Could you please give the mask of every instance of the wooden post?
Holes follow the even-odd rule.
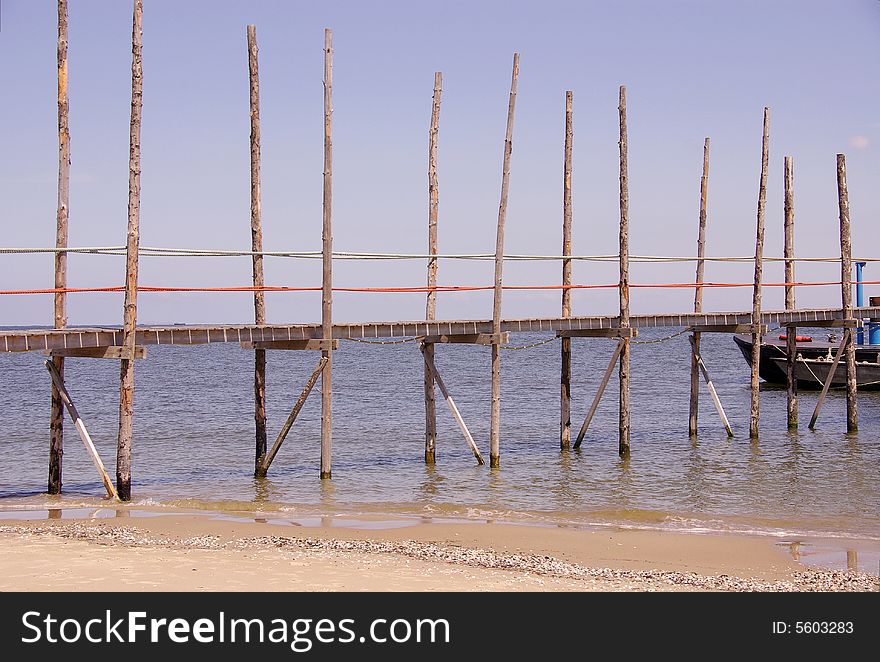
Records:
[[[56,226],[56,248],[67,249],[68,239],[70,161],[69,107],[68,86],[68,0],[58,0],[58,31],[57,54],[58,80],[58,121],[59,143],[58,192]],[[48,494],[60,494],[62,487],[63,441],[63,403],[60,391],[53,380],[51,394],[49,467],[48,472]],[[67,287],[67,253],[59,251],[55,255],[55,290],[62,290]],[[54,296],[54,327],[60,329],[67,325],[66,294],[62,291],[57,291]],[[64,357],[54,357],[52,360],[63,384]]]
[[[70,416],[99,474],[109,497],[116,498],[117,493],[91,438],[75,406],[69,393],[65,387],[63,379],[52,361],[46,360],[45,365],[50,375],[53,384],[58,391],[64,405],[68,410]]]
[[[493,309],[493,334],[495,339],[491,347],[491,386],[492,392],[491,403],[490,440],[490,467],[495,468],[500,467],[500,427],[501,405],[501,376],[500,351],[502,284],[505,222],[509,185],[509,175],[518,73],[519,63],[519,54],[514,52],[503,162],[502,186],[498,217],[496,240]]]
[[[851,329],[846,328],[833,360],[810,421],[809,426],[811,430],[815,428],[816,423],[837,369],[841,358],[844,354],[847,348],[852,345],[852,334]]]
[[[571,181],[572,163],[572,141],[573,137],[572,116],[572,91],[565,91],[565,127],[563,183],[563,230],[562,253],[565,257],[571,255],[572,213]],[[571,440],[571,337],[563,337],[561,341],[561,392],[560,415],[560,450],[569,450]],[[572,263],[571,259],[562,259],[562,318],[571,317],[571,299]]]
[[[439,200],[437,170],[437,146],[442,84],[442,72],[435,72],[431,120],[429,131],[428,180],[429,203],[428,210],[428,252],[433,256],[438,253],[438,214]],[[436,406],[433,374],[426,363],[424,367],[424,390],[426,423],[425,434],[425,449],[424,456],[426,464],[433,465],[436,459]],[[437,280],[438,262],[435,256],[428,260],[426,318],[433,321],[436,317],[436,292],[432,288],[436,288]],[[423,349],[426,356],[433,360],[434,352],[434,343],[425,343]]]
[[[766,187],[768,166],[769,136],[769,124],[770,108],[764,107],[762,147],[762,160],[757,211],[757,227],[754,274],[752,325],[754,330],[752,334],[751,379],[750,438],[758,438],[759,428],[760,392],[759,366],[762,336],[760,331],[761,317],[763,254],[765,219]]]
[[[600,402],[609,381],[614,368],[623,349],[624,339],[620,338],[605,371],[599,385],[586,417],[578,433],[574,447],[576,450],[580,447]]]
[[[796,308],[795,292],[794,235],[793,161],[791,156],[785,156],[784,161],[784,223],[785,291],[785,310],[792,310]],[[797,327],[788,327],[786,332],[787,376],[787,424],[789,429],[796,429],[798,425],[798,403],[796,369],[797,351]]]
[[[132,91],[131,106],[128,217],[123,336],[123,344],[127,357],[120,360],[120,391],[116,478],[117,493],[121,500],[128,501],[131,497],[131,462],[133,419],[134,377],[134,358],[136,333],[140,198],[140,143],[142,100],[142,0],[134,0],[133,7],[132,52]]]
[[[837,153],[837,175],[840,229],[841,261],[841,286],[843,315],[846,320],[853,318],[852,288],[851,280],[852,276],[852,252],[850,214],[847,188],[845,155]],[[858,430],[857,375],[855,343],[851,339],[845,350],[846,372],[847,432],[854,432]]]
[[[332,139],[332,31],[325,28],[324,55],[324,156],[323,189],[322,266],[322,336],[325,341],[332,340]],[[320,478],[331,479],[332,425],[332,349],[329,345],[322,352],[322,357],[327,359],[322,372],[321,411],[321,461]]]
[[[251,226],[255,321],[257,326],[265,325],[265,293],[260,288],[264,287],[263,250],[261,218],[261,194],[260,171],[261,147],[260,124],[260,101],[258,55],[255,25],[247,25],[250,105]],[[254,382],[255,424],[255,476],[259,476],[266,459],[267,442],[266,419],[266,349],[254,349],[255,363]]]
[[[704,143],[702,172],[700,190],[700,201],[697,251],[696,282],[694,302],[694,313],[700,313],[702,309],[704,270],[705,240],[707,217],[707,205],[710,139],[706,137]],[[696,436],[698,432],[699,376],[699,365],[698,360],[701,338],[701,333],[695,330],[692,334],[692,344],[695,350],[691,355],[690,401],[689,410],[689,432],[690,436]]]
[[[459,426],[469,446],[480,466],[484,466],[484,460],[467,426],[446,386],[437,370],[432,357],[425,352],[423,346],[423,354],[426,366],[431,373],[449,407],[452,414]]]
[[[619,149],[620,153],[620,220],[619,243],[619,295],[620,309],[619,328],[630,328],[629,287],[628,198],[627,126],[626,121],[626,86],[620,86],[619,97],[619,111],[620,133]],[[619,456],[627,456],[630,451],[630,338],[625,336],[622,340],[619,369]]]
[[[271,449],[265,456],[262,462],[257,468],[256,473],[256,477],[260,478],[265,477],[271,465],[308,397],[321,374],[327,361],[326,357],[321,357],[316,368],[308,380],[281,429]]]

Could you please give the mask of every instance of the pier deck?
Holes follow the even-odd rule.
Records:
[[[319,339],[322,335],[321,323],[281,325],[208,325],[138,326],[136,345],[186,345]],[[63,329],[17,329],[0,331],[0,352],[20,352],[61,349],[122,346],[124,333],[121,327],[70,327]],[[334,324],[331,331],[333,339],[366,338],[399,338],[421,336],[492,333],[492,320],[457,320],[453,321],[394,321]],[[618,316],[588,316],[590,317],[506,319],[501,322],[502,332],[545,332],[611,329],[618,325]],[[696,325],[746,325],[751,323],[751,312],[632,315],[630,322],[633,328],[670,327],[684,327]],[[800,309],[784,311],[766,311],[761,314],[762,324],[781,325],[792,323],[807,327],[812,323],[826,323],[844,319],[842,309]],[[880,319],[880,306],[856,308],[853,317]]]

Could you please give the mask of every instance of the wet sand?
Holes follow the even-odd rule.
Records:
[[[369,522],[348,527],[307,527],[213,518],[205,515],[175,514],[152,517],[121,517],[109,519],[0,520],[0,590],[52,591],[73,590],[150,591],[252,590],[257,591],[537,591],[848,590],[878,590],[877,578],[862,573],[810,570],[794,560],[788,550],[772,539],[733,535],[687,534],[659,531],[594,531],[488,523],[424,524],[382,529]]]

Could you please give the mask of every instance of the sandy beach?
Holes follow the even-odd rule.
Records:
[[[110,519],[0,520],[0,543],[4,552],[0,564],[0,590],[9,591],[487,591],[753,591],[878,590],[878,578],[863,573],[810,569],[795,561],[789,551],[776,540],[758,537],[629,530],[594,531],[488,523],[423,524],[381,529],[366,521],[364,527],[308,527],[232,521],[199,514],[167,514],[153,517],[119,517]]]

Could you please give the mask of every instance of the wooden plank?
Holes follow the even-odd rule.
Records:
[[[782,325],[788,328],[802,327],[823,328],[848,328],[853,329],[863,326],[862,319],[846,319],[836,318],[838,319],[806,321],[799,322],[788,322]]]
[[[694,300],[694,313],[699,314],[702,310],[702,299],[703,295],[705,242],[707,218],[707,206],[710,138],[706,137],[704,141],[703,154],[703,162],[700,189],[700,201],[697,248],[696,281]],[[699,352],[702,333],[694,328],[692,335],[692,343],[696,350],[697,354],[692,353],[691,360],[689,414],[689,434],[694,437],[698,432],[699,376],[699,366],[696,358]]]
[[[247,341],[239,343],[242,349],[263,351],[270,350],[317,350],[338,349],[340,340],[307,339],[309,340],[264,341]]]
[[[510,165],[517,85],[519,69],[519,54],[514,52],[509,100],[503,162],[502,181],[496,236],[493,302],[493,314],[492,333],[497,336],[502,332],[501,323],[502,284],[505,224],[508,198]],[[501,407],[501,358],[500,345],[493,342],[491,352],[491,394],[490,445],[490,467],[495,468],[500,467],[500,429]]]
[[[565,91],[565,123],[563,185],[563,230],[562,253],[565,257],[571,255],[572,229],[572,198],[571,179],[572,175],[573,109],[573,91]],[[560,449],[565,450],[570,449],[571,435],[571,344],[570,337],[563,337],[561,344],[560,419]],[[570,287],[572,280],[572,259],[562,259],[562,318],[569,318],[571,314],[571,303],[572,293]]]
[[[318,365],[308,380],[281,429],[272,447],[262,460],[261,464],[256,468],[255,478],[261,478],[266,476],[269,469],[310,393],[326,365],[327,361],[326,357],[322,356],[319,360]]]
[[[51,360],[45,360],[45,365],[53,382],[58,390],[63,403],[66,407],[73,422],[94,465],[98,471],[109,498],[117,498],[117,493],[101,459],[87,430],[84,423],[79,415],[70,395],[66,388],[62,377]]]
[[[636,338],[639,334],[638,329],[630,327],[616,327],[612,328],[578,329],[557,331],[556,336],[562,338],[573,338],[577,337],[592,338]]]
[[[767,176],[768,172],[769,144],[769,128],[770,108],[764,107],[761,172],[760,178],[757,217],[756,247],[754,265],[754,274],[752,324],[757,326],[761,321],[763,257]],[[759,372],[761,341],[761,334],[757,332],[752,332],[751,374],[750,387],[751,391],[750,424],[749,429],[751,438],[757,438],[759,430],[760,396],[760,383]]]
[[[147,357],[147,352],[145,347],[138,345],[134,347],[134,354],[133,356],[127,352],[127,348],[119,346],[109,346],[89,348],[77,348],[46,350],[43,353],[48,356],[55,357],[71,357],[86,358],[109,359],[121,359],[125,358],[144,359]]]
[[[247,25],[246,32],[248,53],[250,130],[250,224],[252,244],[252,274],[255,324],[261,326],[265,324],[265,292],[260,289],[265,285],[264,275],[261,212],[261,150],[260,95],[258,51],[255,25]],[[255,452],[255,476],[259,475],[265,461],[267,449],[266,408],[266,356],[264,348],[257,348],[254,352],[254,386]]]
[[[697,346],[692,335],[690,339],[693,356],[702,374],[716,410],[729,437],[734,436],[731,426],[725,413],[722,404]]]
[[[846,329],[836,352],[831,366],[816,405],[809,424],[809,429],[814,429],[829,389],[841,358],[849,345],[851,345],[852,333],[851,329]]]
[[[437,370],[432,358],[423,352],[424,359],[426,364],[431,371],[435,381],[448,405],[453,416],[458,424],[463,435],[480,466],[484,465],[484,460],[471,434],[454,401]]]
[[[325,28],[324,53],[324,151],[322,218],[322,338],[329,341],[332,337],[332,136],[332,31]],[[321,410],[321,448],[320,475],[321,479],[331,479],[332,453],[332,350],[326,347],[322,352],[322,357],[327,359],[322,371]]]
[[[796,306],[795,288],[794,284],[795,280],[794,219],[793,166],[792,157],[786,156],[784,160],[784,217],[785,297],[785,309],[794,310]],[[796,335],[797,331],[796,325],[788,328],[786,343],[787,419],[787,425],[790,430],[796,429],[798,425],[798,404],[796,371],[797,347]]]
[[[619,268],[619,284],[618,288],[620,308],[619,327],[630,327],[629,280],[629,246],[628,235],[629,229],[628,206],[628,154],[626,100],[626,86],[620,86],[619,94],[620,164],[619,184],[620,190]],[[630,338],[623,338],[620,344],[621,348],[619,362],[619,456],[624,457],[630,454]]]
[[[614,368],[623,350],[625,339],[620,339],[618,342],[598,387],[590,408],[577,436],[574,448],[579,449],[600,402],[612,374]]]
[[[58,0],[58,14],[57,69],[58,135],[59,139],[56,229],[56,248],[67,248],[69,233],[70,155],[68,73],[68,0]],[[50,445],[47,490],[49,494],[60,494],[62,486],[63,446],[63,403],[61,395],[53,379],[51,390],[50,421]],[[54,286],[58,291],[67,288],[67,253],[60,251],[55,253],[54,264]],[[67,325],[66,294],[63,290],[54,294],[54,327],[60,329]],[[59,356],[52,360],[63,384],[64,358]]]
[[[132,38],[132,95],[131,100],[128,217],[123,336],[123,346],[132,357],[135,353],[137,300],[139,230],[140,204],[140,176],[141,172],[140,151],[142,101],[142,0],[134,0]],[[120,388],[116,478],[116,490],[120,499],[127,502],[131,499],[131,465],[133,421],[134,377],[134,360],[123,357],[120,363]]]
[[[442,72],[435,72],[432,111],[429,132],[428,171],[428,247],[429,255],[438,255],[438,228],[439,196],[437,170],[437,156],[439,121],[442,87]],[[433,465],[436,460],[436,406],[433,376],[426,363],[424,370],[425,428],[425,447],[424,456],[426,464]],[[427,278],[428,291],[426,305],[426,320],[434,320],[436,316],[436,303],[437,293],[432,288],[437,286],[438,259],[433,257],[428,259]],[[434,348],[432,343],[423,344],[423,351],[433,359]]]
[[[499,334],[488,333],[466,334],[447,334],[426,336],[423,341],[427,344],[441,343],[456,344],[474,344],[478,345],[507,344],[509,341],[510,332],[502,332]]]
[[[851,228],[846,171],[845,155],[837,153],[837,176],[839,211],[841,258],[841,288],[843,317],[847,319],[853,318],[852,287],[852,251]],[[858,427],[857,375],[855,343],[851,342],[845,349],[846,371],[846,390],[847,432],[856,432]]]
[[[692,325],[692,330],[697,333],[721,333],[725,334],[754,333],[764,335],[767,331],[769,327],[765,324],[754,325],[750,324],[712,324],[710,325]]]

